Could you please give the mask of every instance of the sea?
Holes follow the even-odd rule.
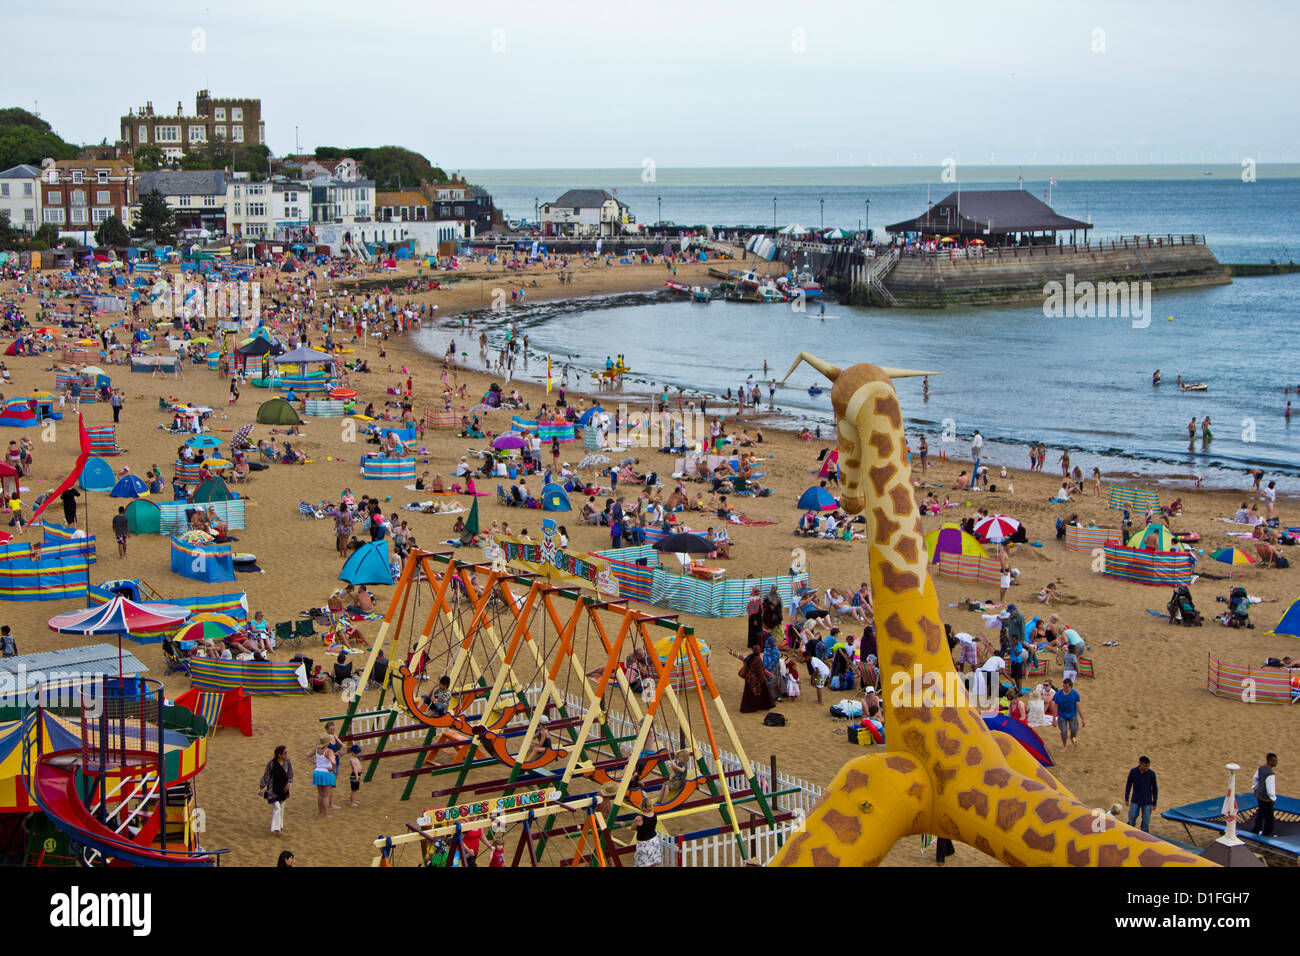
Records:
[[[633,407],[661,389],[711,397],[710,411],[752,375],[763,382],[784,377],[797,353],[804,350],[842,367],[858,361],[932,371],[927,394],[918,378],[896,381],[910,432],[926,434],[935,455],[966,457],[974,430],[985,436],[985,462],[1025,467],[1032,442],[1049,446],[1048,472],[1066,448],[1086,473],[1146,475],[1175,487],[1200,479],[1208,487],[1249,487],[1247,468],[1262,467],[1284,493],[1300,493],[1300,373],[1296,345],[1300,273],[1234,279],[1231,285],[1153,293],[1148,324],[1130,318],[1048,317],[1039,305],[925,310],[855,308],[828,301],[796,313],[789,304],[693,303],[656,294],[612,296],[576,303],[542,303],[475,320],[498,347],[512,321],[529,337],[530,363],[521,376],[543,379],[549,354],[557,383],[566,362],[575,385],[609,356],[622,354],[632,370],[620,400]],[[771,225],[775,197],[777,226],[874,228],[910,218],[957,189],[944,169],[912,167],[745,169],[657,170],[651,183],[637,170],[485,170],[468,172],[511,218],[533,218],[533,206],[572,188],[614,188],[641,222],[669,221],[718,228]],[[1201,234],[1222,263],[1290,262],[1300,253],[1300,166],[958,167],[961,188],[1026,188],[1048,200],[1058,212],[1094,223],[1093,238],[1140,234]],[[773,425],[833,430],[828,390],[810,395],[820,376],[805,364],[777,389]],[[425,348],[439,355],[453,336],[478,359],[457,318],[422,331]],[[1177,376],[1208,385],[1204,392],[1181,392],[1174,383]],[[1204,442],[1199,423],[1209,416],[1212,438]],[[1188,443],[1187,425],[1197,419],[1197,440]],[[1296,402],[1296,418],[1286,417],[1287,401]],[[1158,368],[1164,384],[1151,385]]]

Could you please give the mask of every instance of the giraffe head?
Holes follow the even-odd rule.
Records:
[[[841,503],[845,511],[851,514],[860,514],[867,503],[862,481],[864,470],[875,457],[875,451],[869,443],[869,420],[875,405],[867,399],[882,391],[892,392],[891,379],[935,375],[940,373],[881,367],[865,362],[842,370],[808,353],[800,352],[784,378],[788,379],[801,362],[807,362],[833,382],[831,397],[837,425],[837,435],[840,460],[842,493]],[[901,416],[897,426],[901,429]]]

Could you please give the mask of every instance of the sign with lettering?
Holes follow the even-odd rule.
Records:
[[[542,543],[538,543],[500,535],[495,536],[495,542],[504,553],[505,562],[513,568],[543,575],[558,584],[592,588],[605,595],[618,596],[618,587],[610,572],[608,561],[587,554],[561,549],[558,543],[558,530],[554,519],[542,519]]]
[[[459,822],[467,822],[484,817],[541,807],[561,798],[560,792],[551,788],[503,796],[493,799],[442,808],[427,809],[419,822],[421,826],[437,827]]]

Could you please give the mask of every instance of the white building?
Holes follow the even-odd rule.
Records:
[[[38,168],[23,164],[0,172],[0,212],[8,212],[11,228],[34,233],[41,223],[41,190],[39,185],[41,172]]]
[[[226,235],[228,228],[226,199],[231,177],[223,170],[161,170],[154,172],[140,172],[137,177],[137,202],[132,211],[132,219],[137,214],[141,198],[156,189],[175,214],[177,228],[181,230],[203,229],[216,236]]]
[[[553,201],[540,206],[540,217],[544,234],[558,236],[613,236],[635,231],[635,220],[627,205],[605,190],[587,189],[572,189]]]

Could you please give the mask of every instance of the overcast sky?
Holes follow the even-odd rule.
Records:
[[[1300,33],[1300,3],[1270,0],[1248,4],[1194,0],[907,2],[611,0],[468,0],[462,4],[384,0],[291,4],[246,0],[168,4],[46,0],[5,9],[6,43],[0,78],[4,104],[33,108],[72,142],[116,141],[121,114],[152,99],[156,111],[172,113],[179,99],[192,114],[195,92],[261,98],[269,146],[279,155],[300,147],[401,144],[447,168],[638,167],[649,157],[659,166],[933,164],[955,156],[965,162],[1200,162],[1254,156],[1265,162],[1300,159],[1294,41]]]

